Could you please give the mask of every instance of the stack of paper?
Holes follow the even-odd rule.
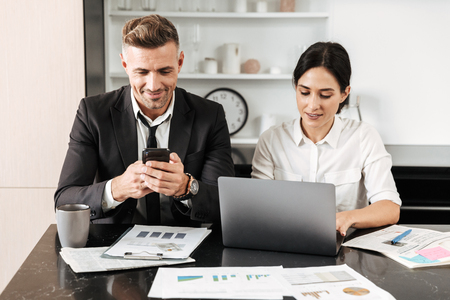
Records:
[[[343,246],[365,249],[379,252],[396,261],[410,268],[444,265],[450,264],[450,233],[418,228],[412,228],[397,225],[393,225],[388,227],[350,240],[344,243]],[[390,243],[396,237],[411,228],[411,232],[395,244]]]
[[[162,266],[194,262],[195,260],[189,257],[201,242],[207,237],[211,230],[204,228],[174,227],[164,226],[152,226],[136,225],[123,234],[111,247],[89,248],[73,249],[75,248],[62,248],[61,255],[65,262],[70,265],[73,271],[77,273],[82,272],[96,272],[137,268]]]
[[[176,227],[164,226],[153,226],[135,225],[132,229],[123,234],[104,254],[105,257],[114,257],[144,259],[162,258],[181,259],[188,258],[191,254],[206,237],[210,234],[211,230],[204,228]]]
[[[285,269],[281,267],[231,267],[209,268],[159,268],[148,297],[161,298],[186,298],[197,299],[201,298],[218,299],[283,299],[283,296],[293,296],[297,299],[355,299],[355,295],[359,299],[394,299],[390,294],[381,289],[346,265],[335,266],[304,268],[293,268]]]
[[[69,265],[75,273],[94,272],[98,272],[118,270],[151,267],[163,266],[186,263],[195,262],[195,260],[191,258],[176,260],[167,259],[157,260],[138,260],[116,259],[104,258],[100,256],[107,250],[107,247],[86,248],[69,248],[67,247],[62,249],[60,253],[65,262]]]

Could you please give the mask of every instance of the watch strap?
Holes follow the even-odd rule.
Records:
[[[180,196],[173,196],[173,199],[179,201],[190,199],[192,197],[192,193],[190,192],[192,181],[193,183],[194,178],[191,174],[187,173],[184,173],[189,177],[189,181],[187,186],[186,193]]]

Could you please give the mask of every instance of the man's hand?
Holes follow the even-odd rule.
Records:
[[[187,188],[189,181],[189,177],[184,172],[184,166],[179,157],[176,153],[170,153],[170,162],[151,161],[147,161],[145,165],[141,167],[141,178],[149,189],[168,196],[179,196],[183,195],[187,192]]]
[[[125,172],[121,175],[113,179],[111,183],[111,190],[113,198],[117,201],[122,202],[129,198],[133,198],[138,199],[152,192],[144,182],[141,178],[142,168],[146,166],[141,161],[137,161],[129,166]]]

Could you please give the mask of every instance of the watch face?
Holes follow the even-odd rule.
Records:
[[[194,179],[191,184],[190,191],[193,195],[196,195],[198,193],[199,187],[198,181]]]
[[[212,100],[219,103],[223,106],[226,116],[226,118],[230,135],[237,133],[238,131],[242,129],[246,122],[248,117],[248,107],[243,97],[237,92],[231,89],[225,88],[219,88],[210,92],[205,98]]]

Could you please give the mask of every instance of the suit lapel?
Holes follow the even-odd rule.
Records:
[[[172,152],[176,152],[180,158],[182,162],[184,162],[188,148],[189,142],[191,137],[192,127],[195,115],[195,111],[191,110],[186,100],[184,95],[179,88],[176,88],[175,97],[174,111],[173,116],[171,122],[169,140],[169,148]]]
[[[120,153],[125,169],[131,164],[138,160],[137,137],[136,123],[131,102],[131,89],[128,85],[120,96],[115,106],[110,108],[114,132]]]

